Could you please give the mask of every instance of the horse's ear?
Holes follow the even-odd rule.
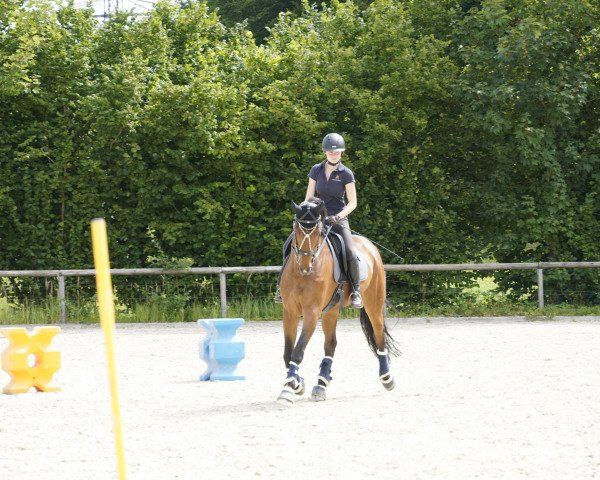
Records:
[[[291,203],[291,207],[293,211],[296,215],[301,214],[302,212],[301,208],[293,201]]]

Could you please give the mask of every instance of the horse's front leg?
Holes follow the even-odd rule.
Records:
[[[296,343],[297,333],[300,314],[299,312],[294,312],[284,307],[283,316],[284,346],[284,353],[283,357],[286,368],[288,367],[291,360],[292,352]]]
[[[284,331],[286,344],[284,354],[284,359],[288,368],[287,374],[283,388],[277,400],[293,403],[295,395],[302,395],[305,390],[304,380],[299,374],[299,366],[302,361],[306,347],[315,330],[318,317],[318,313],[314,312],[305,312],[301,334],[298,340],[291,350],[291,354],[288,353],[296,336],[298,320],[296,315],[295,322],[291,321],[286,321],[286,313],[284,310]],[[291,331],[293,322],[297,326],[294,332]]]
[[[332,379],[331,372],[333,358],[337,344],[336,331],[337,322],[339,315],[339,309],[335,308],[326,313],[323,318],[322,324],[324,336],[324,357],[320,365],[317,383],[313,388],[311,394],[311,400],[316,401],[324,401],[326,398],[326,389]]]

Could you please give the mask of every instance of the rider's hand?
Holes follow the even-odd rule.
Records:
[[[324,221],[326,226],[327,225],[330,226],[339,222],[340,218],[339,215],[329,215],[331,216],[327,216]]]

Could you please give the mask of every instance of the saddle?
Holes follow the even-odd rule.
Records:
[[[337,285],[337,287],[331,299],[321,313],[325,313],[339,303],[340,311],[343,307],[344,289],[344,285],[351,282],[348,271],[346,249],[342,236],[332,231],[331,230],[326,238],[326,243],[332,254],[333,262],[333,278]],[[291,246],[293,235],[290,235],[284,244],[283,249],[283,266],[285,267],[291,252]],[[359,280],[364,281],[368,275],[366,263],[361,261],[360,255],[357,250],[355,253],[359,262]]]

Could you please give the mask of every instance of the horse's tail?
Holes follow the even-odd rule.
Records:
[[[378,348],[375,340],[373,327],[369,317],[364,307],[360,311],[360,321],[363,332],[367,340],[369,347],[376,356]],[[395,341],[387,329],[384,321],[384,338],[386,347],[390,355],[396,356],[400,356],[401,353],[399,348]]]

